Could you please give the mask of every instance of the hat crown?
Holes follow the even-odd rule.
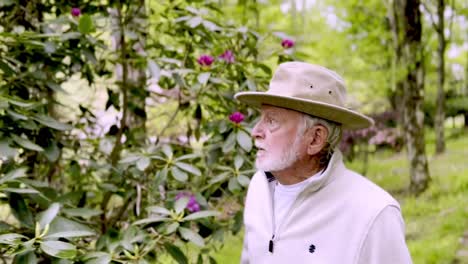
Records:
[[[335,72],[321,66],[300,62],[288,62],[279,65],[270,83],[268,91],[265,93],[269,94],[292,97],[314,101],[338,106],[345,107],[346,97],[346,88],[343,79]]]

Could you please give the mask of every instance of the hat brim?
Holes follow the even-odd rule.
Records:
[[[274,95],[263,92],[240,92],[235,95],[236,99],[246,104],[257,108],[264,104],[290,109],[325,119],[342,124],[344,129],[350,129],[352,130],[366,128],[371,126],[375,123],[371,118],[346,108],[321,102],[292,97]]]

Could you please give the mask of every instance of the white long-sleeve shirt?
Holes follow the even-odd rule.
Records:
[[[244,215],[245,230],[244,249],[242,255],[241,263],[298,263],[343,264],[347,263],[358,264],[403,264],[412,263],[404,238],[404,224],[398,203],[386,192],[360,175],[345,168],[340,151],[336,151],[327,168],[320,176],[318,180],[312,181],[301,191],[285,215],[280,226],[276,226],[274,218],[273,196],[276,182],[273,177],[269,179],[265,173],[260,171],[255,174],[250,184],[246,200]]]

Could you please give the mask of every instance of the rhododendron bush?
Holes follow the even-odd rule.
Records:
[[[265,58],[260,53],[264,38],[250,29],[222,19],[224,15],[211,1],[155,1],[148,3],[141,1],[36,1],[19,5],[7,0],[0,5],[0,222],[0,256],[8,262],[21,263],[52,262],[69,263],[156,263],[161,256],[170,257],[180,263],[200,263],[215,262],[211,254],[221,245],[225,234],[236,234],[242,226],[242,209],[243,197],[253,171],[252,141],[249,134],[254,110],[238,104],[233,98],[235,92],[243,90],[265,90],[272,71],[263,61],[277,55],[283,61],[291,58],[292,40],[274,39],[276,53]],[[191,254],[186,249],[188,243],[195,245]],[[111,115],[110,121],[102,122],[102,115]],[[85,91],[92,95],[83,99]]]

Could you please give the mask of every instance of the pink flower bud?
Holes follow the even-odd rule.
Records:
[[[212,56],[208,55],[201,55],[197,60],[198,64],[202,66],[203,67],[209,67],[214,62],[214,58]]]
[[[231,121],[237,124],[241,123],[244,120],[245,116],[241,113],[239,112],[236,112],[232,113],[229,117],[230,121]]]
[[[228,63],[234,63],[235,59],[233,54],[232,51],[228,50],[227,49],[224,53],[219,56],[219,58],[227,62]]]
[[[283,39],[281,43],[282,47],[286,49],[291,48],[295,45],[295,42],[293,40],[289,39]]]
[[[75,17],[76,17],[80,16],[81,12],[80,8],[75,7],[71,9],[71,15]]]

